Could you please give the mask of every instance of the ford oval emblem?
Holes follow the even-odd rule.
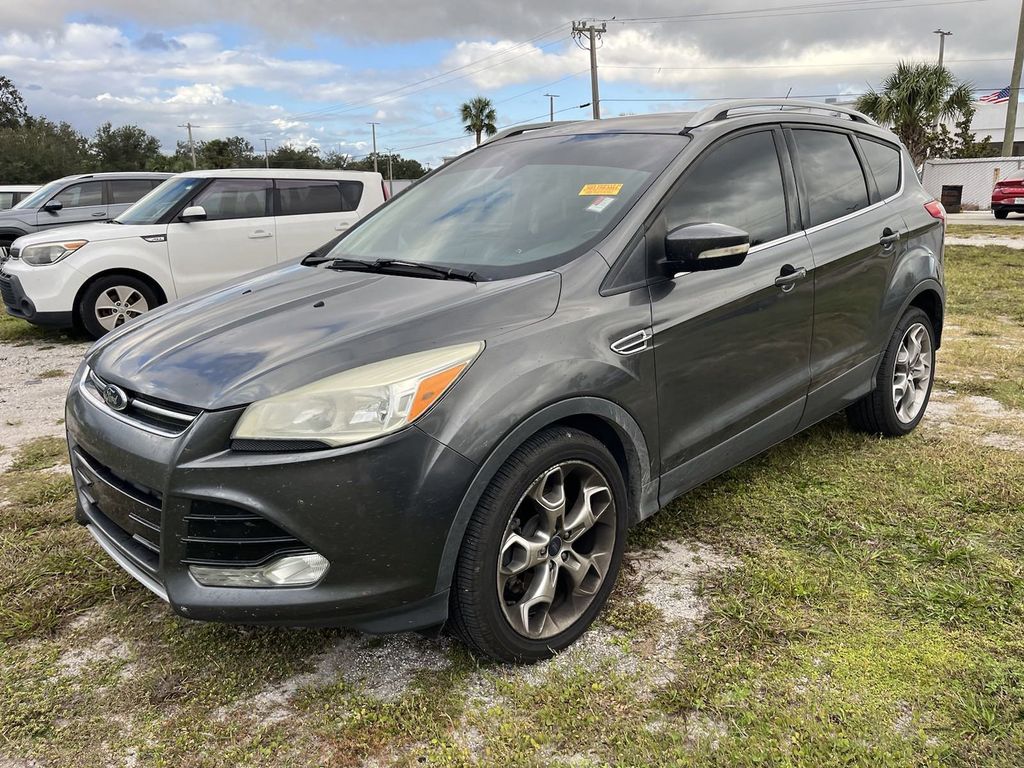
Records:
[[[122,411],[128,406],[128,395],[120,388],[111,384],[107,384],[102,392],[104,402],[112,409],[116,411]]]

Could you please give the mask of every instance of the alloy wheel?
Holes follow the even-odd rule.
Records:
[[[922,323],[915,323],[907,329],[899,346],[895,361],[892,388],[893,403],[897,417],[904,424],[910,423],[917,417],[925,403],[931,382],[931,373],[933,362],[933,348],[929,332]]]
[[[513,511],[502,540],[497,566],[497,587],[500,604],[508,622],[519,635],[535,640],[549,638],[569,628],[590,606],[605,580],[613,555],[617,535],[615,502],[609,482],[597,468],[583,461],[568,461],[549,468],[534,480]]]
[[[103,328],[110,331],[143,314],[149,310],[149,305],[145,297],[136,289],[128,286],[116,285],[104,290],[96,300],[94,311],[96,319]]]

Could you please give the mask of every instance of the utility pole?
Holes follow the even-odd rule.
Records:
[[[389,197],[393,196],[394,192],[393,185],[393,158],[394,154],[393,149],[387,148],[386,150],[388,154],[388,169],[389,191]]]
[[[197,169],[197,162],[195,148],[192,133],[192,129],[195,128],[202,127],[188,122],[185,124],[180,124],[176,127],[186,128],[188,132],[188,139],[193,167],[193,169]]]
[[[376,144],[375,129],[379,123],[375,122],[370,122],[367,124],[371,125],[372,135],[372,149],[374,172],[378,172],[378,161]]]
[[[268,138],[263,138],[262,140],[264,144],[265,156],[265,167],[269,169],[269,157],[268,142]]]
[[[554,122],[554,98],[559,98],[559,95],[555,94],[546,93],[543,95],[549,98],[549,118],[551,122]]]
[[[940,29],[934,30],[934,34],[939,35],[939,48],[937,65],[940,69],[943,67],[944,53],[944,43],[946,37],[952,35],[953,33],[949,31],[944,31]]]
[[[578,22],[574,21],[572,25],[572,36],[579,41],[585,34],[589,39],[589,44],[591,76],[593,119],[600,119],[600,109],[597,56],[597,42],[607,30],[607,24],[603,22],[599,27],[592,23],[588,24],[582,21]]]
[[[1013,156],[1013,150],[1015,126],[1020,90],[1020,82],[1024,60],[1024,0],[1022,0],[1021,13],[1017,33],[1015,53],[1010,85],[1010,97],[1007,103],[1006,121],[1004,128],[1004,138],[1002,150],[1002,156],[1007,157]]]

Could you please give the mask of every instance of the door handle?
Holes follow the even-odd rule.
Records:
[[[266,230],[258,229],[250,232],[248,236],[251,239],[258,239],[272,237],[272,233]]]
[[[101,211],[99,212],[95,212],[90,215],[93,217],[104,217],[107,215],[105,211]]]
[[[343,223],[341,224],[336,225],[334,229],[337,231],[345,231],[349,228],[350,224]]]
[[[883,231],[879,241],[880,245],[884,248],[887,248],[898,242],[901,236],[899,232],[887,227]]]
[[[776,286],[781,287],[784,292],[792,290],[796,283],[806,278],[807,274],[806,268],[802,267],[797,268],[790,264],[785,264],[780,271],[780,275],[776,278],[774,282]]]

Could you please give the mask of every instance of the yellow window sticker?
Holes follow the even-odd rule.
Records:
[[[616,196],[621,190],[624,184],[618,183],[601,183],[597,184],[585,184],[579,192],[579,196]]]

